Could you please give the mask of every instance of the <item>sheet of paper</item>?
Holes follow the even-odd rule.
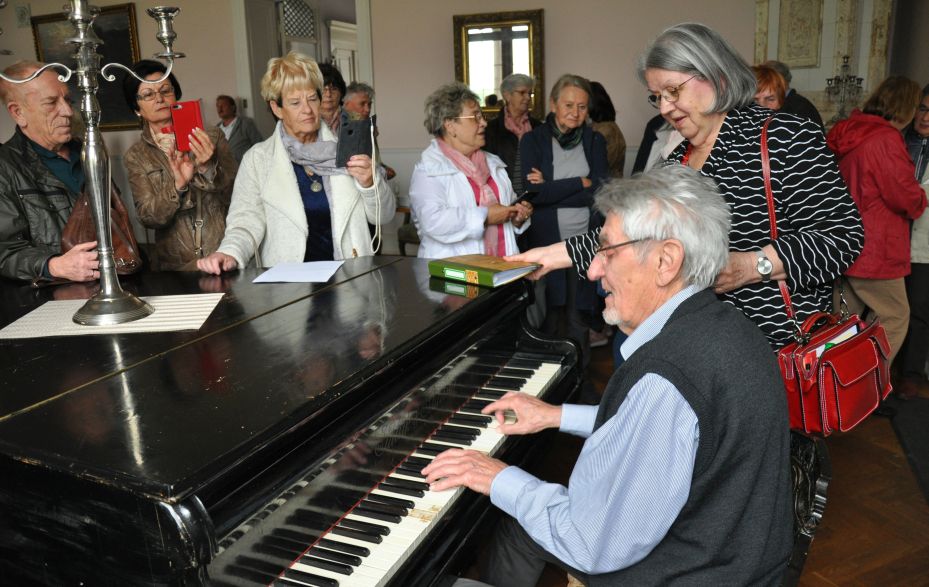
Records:
[[[0,330],[0,339],[30,338],[95,334],[110,334],[196,330],[200,328],[223,297],[222,293],[158,296],[147,296],[142,298],[154,307],[155,312],[144,318],[123,324],[103,326],[88,326],[75,324],[72,319],[73,314],[84,305],[85,300],[71,300],[49,301]]]
[[[282,282],[297,283],[326,283],[341,266],[344,261],[318,261],[316,262],[294,263],[279,263],[253,280],[253,283],[278,283]]]

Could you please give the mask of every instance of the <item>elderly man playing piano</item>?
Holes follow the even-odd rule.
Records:
[[[599,250],[587,274],[600,281],[607,294],[604,318],[630,335],[621,348],[626,363],[611,377],[599,406],[554,405],[514,392],[488,406],[504,434],[527,434],[554,427],[587,438],[567,487],[545,482],[476,451],[453,449],[441,454],[423,470],[434,491],[464,486],[488,495],[508,515],[482,564],[482,581],[499,586],[534,586],[546,561],[557,564],[588,585],[779,585],[791,549],[788,418],[784,393],[775,359],[761,331],[736,309],[716,299],[711,286],[728,259],[729,209],[711,181],[685,166],[669,166],[634,178],[610,182],[597,196],[597,206],[606,218]],[[504,412],[515,413],[516,423],[505,423]]]

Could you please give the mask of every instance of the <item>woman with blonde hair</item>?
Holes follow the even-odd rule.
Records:
[[[197,263],[202,271],[214,274],[245,266],[257,252],[263,266],[272,266],[282,262],[333,260],[372,255],[374,250],[368,224],[384,224],[395,215],[395,198],[382,173],[375,168],[368,154],[354,154],[343,169],[335,165],[337,138],[319,116],[323,79],[317,64],[307,56],[292,51],[284,57],[271,59],[261,82],[261,94],[279,121],[271,137],[249,150],[243,158],[235,184],[224,237],[217,252]]]

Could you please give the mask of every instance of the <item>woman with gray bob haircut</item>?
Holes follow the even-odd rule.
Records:
[[[622,217],[623,232],[630,240],[642,241],[632,245],[639,257],[640,262],[644,262],[648,250],[655,241],[674,239],[680,241],[685,252],[682,271],[687,283],[704,288],[711,286],[728,261],[730,211],[713,181],[684,166],[668,166],[655,168],[632,179],[616,179],[604,184],[596,196],[595,207],[605,218],[610,212]]]
[[[818,312],[831,310],[832,282],[850,266],[863,247],[863,232],[860,215],[846,188],[820,127],[810,120],[782,112],[775,113],[754,104],[755,77],[745,60],[715,31],[698,23],[684,23],[666,29],[649,45],[639,61],[638,74],[647,87],[647,100],[686,139],[669,155],[668,164],[689,166],[715,182],[732,212],[727,263],[714,282],[715,292],[757,324],[775,349],[793,340],[794,326],[788,316],[778,283],[785,280],[798,321]],[[538,274],[574,264],[583,278],[594,256],[598,233],[594,231],[560,243],[524,253],[514,259],[544,263]],[[764,143],[770,157],[770,174],[777,239],[771,237],[762,160],[763,128],[767,128]]]
[[[468,254],[499,256],[518,253],[515,235],[527,228],[532,206],[527,203],[514,203],[516,198],[504,164],[499,157],[484,151],[486,122],[476,94],[463,84],[456,82],[440,87],[426,99],[424,127],[434,138],[414,168],[410,185],[411,211],[421,242],[417,255],[422,258],[439,258]]]

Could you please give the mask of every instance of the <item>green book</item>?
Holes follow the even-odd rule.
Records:
[[[510,282],[520,278],[536,270],[540,265],[531,263],[519,262],[507,262],[502,258],[478,254],[431,260],[429,264],[429,273],[435,277],[493,288]]]

